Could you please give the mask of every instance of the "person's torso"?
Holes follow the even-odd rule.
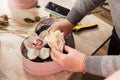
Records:
[[[113,22],[115,26],[115,28],[119,38],[120,38],[120,0],[108,0],[108,1],[110,8],[113,21]]]

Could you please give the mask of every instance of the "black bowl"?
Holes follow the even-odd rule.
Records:
[[[35,32],[38,36],[42,31],[43,31],[49,28],[50,25],[57,21],[59,21],[59,19],[51,18],[47,18],[45,19],[44,19],[37,23],[39,24],[36,25]],[[71,34],[70,32],[66,38],[65,36],[65,44],[73,48],[75,48],[75,44],[73,36],[72,32]],[[27,55],[28,51],[25,46],[24,43],[22,43],[21,48],[21,52],[24,57],[28,59],[29,59]],[[41,59],[38,57],[30,61],[37,62],[41,62],[52,61],[51,57],[47,57],[49,58],[42,60],[44,59]],[[67,54],[68,53],[63,50],[64,51],[62,52]]]

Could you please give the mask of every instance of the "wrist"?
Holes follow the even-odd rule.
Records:
[[[75,26],[67,19],[64,20],[69,24],[67,26],[71,28],[73,28]]]
[[[65,35],[66,36],[71,32],[74,26],[73,24],[66,19],[61,20],[62,23],[60,24],[62,28],[61,28]]]
[[[84,53],[82,56],[82,66],[81,64],[82,68],[81,66],[81,72],[86,72],[86,57],[87,57]]]

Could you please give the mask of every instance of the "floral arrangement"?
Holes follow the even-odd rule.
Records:
[[[54,46],[56,49],[62,52],[63,52],[63,48],[65,43],[64,36],[64,34],[58,30],[57,31],[48,33],[47,30],[42,31],[38,36],[36,33],[30,33],[28,37],[24,40],[24,44],[27,50],[28,50],[27,55],[27,57],[31,60],[36,59],[38,57],[44,61],[48,58],[50,58],[50,48]]]

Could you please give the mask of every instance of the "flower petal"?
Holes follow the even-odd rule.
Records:
[[[29,59],[32,59],[30,60],[34,59],[39,56],[39,49],[33,49],[29,48],[28,50],[28,54],[27,54]]]
[[[50,55],[50,50],[51,49],[47,48],[42,47],[40,50],[40,52],[39,56],[41,59],[45,59],[49,57]]]
[[[32,45],[32,44],[29,39],[25,39],[23,43],[24,43],[24,44],[27,49],[30,48],[34,48]]]

